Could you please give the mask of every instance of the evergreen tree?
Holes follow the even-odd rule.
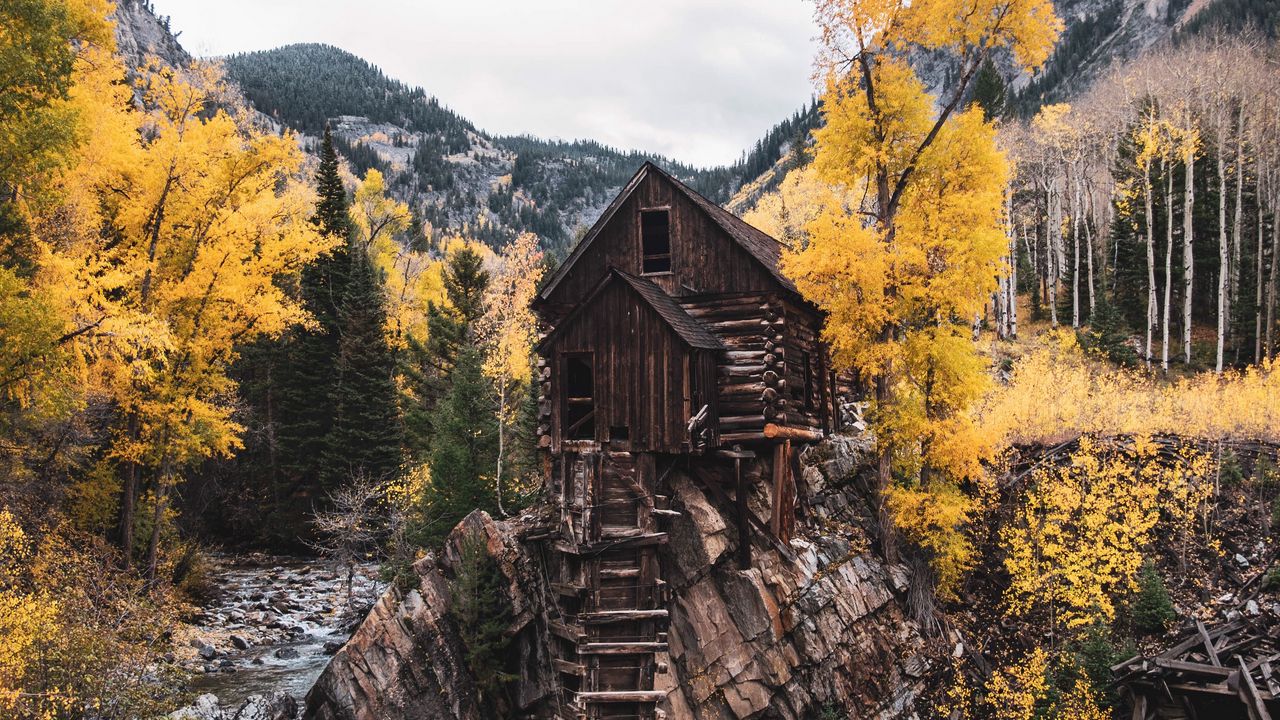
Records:
[[[421,519],[414,533],[416,541],[427,546],[436,546],[459,521],[476,508],[495,514],[496,506],[489,475],[497,456],[497,421],[492,409],[494,403],[492,387],[481,371],[483,359],[479,349],[471,343],[460,349],[450,373],[448,391],[432,412],[432,440],[428,457],[431,480],[421,499]]]
[[[1006,108],[1006,87],[1003,78],[989,57],[981,66],[975,78],[971,101],[982,108],[985,118],[989,121],[1003,116]]]
[[[285,341],[280,379],[277,433],[280,463],[285,488],[278,494],[282,502],[291,504],[290,495],[317,486],[328,435],[335,415],[336,368],[339,351],[339,319],[342,300],[346,293],[351,262],[347,241],[303,270],[299,291],[305,307],[318,325],[312,330],[300,329]],[[316,179],[319,200],[313,221],[327,237],[348,240],[351,231],[346,194],[339,172],[339,163],[330,132],[326,127]]]
[[[427,312],[428,338],[424,344],[410,338],[403,372],[408,393],[405,399],[404,415],[407,444],[411,455],[424,460],[430,451],[433,430],[432,417],[436,407],[447,391],[451,371],[462,347],[475,344],[475,323],[483,313],[483,296],[490,280],[480,254],[470,247],[464,247],[450,254],[443,278],[448,304],[443,306],[432,303]]]
[[[398,411],[398,391],[394,380],[395,358],[385,336],[386,302],[380,273],[361,249],[349,246],[346,252],[352,260],[348,270],[346,289],[338,313],[338,350],[335,367],[336,377],[330,400],[334,413],[331,428],[324,440],[324,485],[331,486],[356,473],[375,478],[385,478],[395,473],[400,465],[403,434]]]
[[[511,604],[504,593],[508,581],[494,558],[487,553],[483,539],[473,536],[462,539],[456,580],[452,584],[452,611],[465,645],[468,664],[487,709],[496,714],[505,714],[507,704],[503,686],[519,676],[508,672],[511,640],[504,635],[513,617]]]

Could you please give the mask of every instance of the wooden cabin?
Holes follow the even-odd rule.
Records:
[[[663,693],[652,690],[666,641],[665,587],[660,574],[664,519],[673,515],[664,479],[678,463],[703,469],[711,492],[735,505],[740,564],[750,564],[750,527],[784,547],[794,516],[794,445],[815,441],[836,428],[849,379],[836,376],[820,338],[822,315],[780,271],[781,243],[698,194],[650,162],[643,165],[541,290],[534,304],[545,331],[540,344],[540,446],[546,453],[547,491],[562,513],[552,574],[560,615],[550,623],[562,686],[562,718],[653,718]],[[767,522],[748,512],[742,462],[766,463],[773,506]]]

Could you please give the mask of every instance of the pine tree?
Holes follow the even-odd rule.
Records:
[[[427,546],[436,546],[459,521],[474,509],[496,512],[495,498],[490,488],[490,477],[497,453],[497,420],[492,411],[493,401],[492,386],[482,374],[482,355],[475,345],[465,345],[460,350],[449,376],[449,390],[432,411],[432,440],[428,460],[432,478],[421,499],[421,521],[413,533],[417,542]]]
[[[974,79],[974,84],[971,101],[981,107],[987,121],[1003,117],[1006,107],[1006,87],[1003,79],[992,61],[988,58],[981,66]]]
[[[480,254],[470,247],[462,247],[449,256],[443,279],[448,305],[431,304],[427,310],[428,338],[424,343],[410,338],[403,371],[408,392],[404,404],[406,438],[410,455],[423,460],[430,453],[434,410],[448,389],[449,377],[462,346],[475,343],[475,325],[484,312],[483,300],[489,277]]]
[[[354,473],[381,479],[394,474],[400,465],[403,433],[398,411],[398,391],[394,380],[395,356],[385,337],[386,303],[380,273],[361,249],[348,246],[347,255],[353,259],[348,269],[345,292],[338,310],[338,352],[335,365],[336,377],[330,400],[334,413],[331,428],[324,440],[324,465],[322,476],[326,487],[338,484]]]
[[[342,299],[346,293],[351,262],[347,241],[303,270],[299,290],[304,306],[316,321],[315,329],[298,331],[285,341],[279,377],[280,389],[277,433],[283,487],[276,494],[285,505],[291,505],[290,496],[299,490],[306,492],[317,487],[328,436],[336,413],[335,401],[336,369],[339,352],[339,318]],[[339,163],[330,132],[326,127],[316,182],[319,197],[313,222],[325,236],[348,240],[351,231],[346,192],[339,174]]]

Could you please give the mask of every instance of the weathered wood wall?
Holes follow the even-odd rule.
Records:
[[[596,295],[590,304],[561,327],[544,349],[551,366],[553,448],[565,440],[561,391],[565,354],[592,352],[596,417],[595,441],[610,442],[619,449],[641,450],[677,453],[686,450],[688,420],[704,403],[711,404],[712,428],[716,416],[714,374],[716,360],[713,353],[690,348],[655,311],[622,282],[612,282]],[[627,439],[616,438],[610,428],[627,428]]]
[[[673,297],[698,294],[770,291],[777,287],[777,280],[685,195],[658,174],[649,173],[617,210],[613,217],[547,299],[543,312],[552,321],[565,315],[594,289],[610,269],[615,267],[634,275],[641,275],[640,210],[669,207],[672,260],[672,273],[644,275]]]

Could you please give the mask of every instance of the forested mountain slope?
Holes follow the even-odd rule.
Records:
[[[643,160],[656,160],[711,198],[723,203],[746,179],[755,178],[778,159],[792,140],[812,127],[817,115],[813,105],[780,122],[733,165],[702,170],[646,153],[620,151],[589,140],[567,142],[490,135],[443,105],[439,99],[384,75],[378,68],[349,53],[329,45],[301,44],[226,58],[228,73],[258,110],[313,138],[330,122],[340,149],[359,173],[375,167],[386,173],[393,194],[412,205],[438,234],[462,232],[495,246],[523,231],[537,232],[548,249],[562,254],[578,229],[589,224]]]

